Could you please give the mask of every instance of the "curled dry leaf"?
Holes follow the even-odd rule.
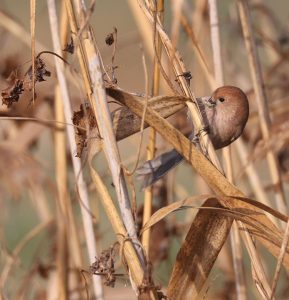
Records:
[[[11,107],[14,102],[18,102],[20,96],[24,90],[24,85],[22,80],[15,78],[12,84],[1,92],[2,100],[2,104],[7,106],[8,108]]]
[[[45,81],[45,77],[49,77],[51,76],[51,72],[46,68],[46,65],[43,59],[41,59],[38,55],[35,59],[35,82],[40,82]],[[28,70],[26,74],[27,75],[29,76],[30,80],[32,80],[32,65]]]
[[[117,142],[139,131],[141,126],[141,118],[134,114],[126,106],[122,106],[111,113],[113,125]],[[87,146],[89,137],[86,132],[85,128],[91,130],[89,131],[97,130],[95,118],[90,106],[87,102],[85,105],[85,111],[82,104],[79,111],[74,112],[73,120],[73,124],[84,128],[82,129],[77,128],[75,132],[75,136],[77,144],[77,156],[81,157],[83,151]],[[185,102],[189,99],[181,96],[158,96],[148,100],[148,106],[158,112],[161,116],[165,118],[169,117],[185,107]],[[100,143],[100,139],[94,139],[92,143],[98,144]],[[114,89],[107,89],[108,94]],[[85,118],[89,118],[88,125]],[[145,129],[149,124],[145,124]],[[95,138],[98,134],[94,134]],[[98,146],[95,148],[100,149]]]
[[[71,54],[75,53],[74,52],[74,48],[75,48],[73,39],[71,36],[70,42],[66,44],[64,49],[62,50]]]
[[[113,287],[115,286],[116,276],[115,271],[114,250],[112,246],[110,249],[102,251],[102,252],[99,257],[97,257],[95,262],[90,266],[90,272],[94,275],[99,275],[104,277],[105,279],[104,284],[108,286]]]
[[[12,76],[9,76],[10,85],[5,89],[1,91],[2,104],[7,106],[8,108],[11,107],[14,102],[18,102],[20,97],[25,90],[32,90],[31,86],[32,82],[32,66],[30,66],[28,70],[25,74],[23,78],[18,78],[14,75],[17,73],[12,72]],[[51,73],[46,67],[44,60],[37,56],[35,60],[35,82],[40,82],[45,81],[45,77],[50,77]],[[30,82],[25,81],[27,75]]]
[[[87,132],[91,132],[95,130],[97,128],[96,119],[92,110],[89,104],[85,103],[80,105],[80,109],[81,110],[74,112],[72,120],[73,124],[77,126],[75,132],[75,136],[77,147],[77,152],[76,156],[81,158],[82,153],[88,142],[88,136]]]

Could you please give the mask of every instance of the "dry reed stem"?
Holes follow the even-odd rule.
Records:
[[[271,206],[271,204],[266,193],[265,192],[260,178],[257,173],[257,172],[252,163],[247,164],[247,150],[244,142],[242,138],[239,138],[234,144],[236,147],[237,152],[242,166],[246,165],[245,170],[246,173],[249,180],[248,181],[258,201],[268,206]],[[269,214],[267,212],[266,214],[275,225],[280,225],[280,223]]]
[[[127,232],[120,217],[118,212],[113,203],[113,201],[108,191],[101,178],[97,172],[90,163],[92,178],[97,189],[96,189],[101,201],[107,216],[110,222],[118,240],[121,246],[121,254],[126,258],[126,262],[128,266],[132,276],[137,286],[141,285],[143,278],[144,273],[136,252],[130,240],[127,235]]]
[[[180,30],[181,20],[180,22],[181,17],[183,4],[184,0],[178,0],[176,1],[170,1],[171,8],[172,12],[172,22],[171,26],[170,33],[171,38],[173,47],[176,48],[179,40]]]
[[[234,221],[232,225],[230,237],[230,242],[232,250],[233,261],[233,265],[235,273],[236,287],[236,291],[237,299],[243,299],[243,300],[247,299],[246,294],[246,283],[244,273],[244,269],[242,247],[239,231],[238,226],[237,228],[237,223]]]
[[[70,205],[67,195],[68,195],[67,186],[67,175],[66,152],[66,137],[64,132],[57,132],[57,130],[54,134],[55,137],[54,142],[55,164],[55,173],[57,189],[57,198],[56,202],[57,212],[57,254],[56,252],[57,260],[57,274],[59,278],[58,283],[58,291],[60,299],[68,299],[68,260],[67,262],[68,254],[68,246],[67,239],[69,222],[68,217],[67,211],[67,206]],[[64,122],[64,116],[62,103],[58,84],[55,88],[55,120]]]
[[[96,243],[94,233],[92,216],[89,212],[90,208],[87,187],[83,177],[81,160],[77,157],[75,157],[75,153],[77,153],[77,149],[74,136],[74,132],[73,127],[67,126],[67,132],[74,172],[74,174],[81,203],[81,212],[85,235],[89,259],[90,263],[94,262],[96,255],[97,257]],[[72,114],[67,86],[63,70],[63,64],[57,60],[55,63],[57,76],[60,88],[63,103],[66,122],[70,122],[72,118]],[[60,55],[61,53],[61,49],[58,31],[58,24],[55,4],[54,0],[47,0],[49,17],[52,37],[54,52]],[[95,276],[92,278],[95,297],[98,299],[103,299],[101,278]]]
[[[270,128],[271,122],[268,107],[268,102],[264,88],[264,84],[262,76],[261,67],[253,34],[252,23],[251,19],[247,0],[238,0],[239,11],[243,33],[246,47],[248,54],[249,64],[257,103],[260,121],[261,130],[264,140],[266,141],[270,139]],[[271,175],[272,181],[275,186],[275,190],[276,204],[278,208],[281,212],[287,211],[286,202],[281,180],[279,167],[277,160],[273,151],[268,149],[267,158],[268,164]]]
[[[135,227],[129,200],[123,172],[112,126],[111,118],[106,99],[105,91],[103,90],[102,71],[96,47],[93,43],[93,37],[92,32],[88,32],[87,30],[83,30],[83,33],[90,37],[82,42],[81,38],[77,41],[79,46],[77,52],[81,68],[85,88],[98,123],[101,134],[103,138],[104,150],[112,174],[113,180],[116,190],[123,221],[127,230],[126,236],[128,239],[127,243],[132,243],[132,246],[135,247],[141,264],[144,266],[144,257],[137,238]],[[71,0],[66,0],[66,6],[70,24],[71,30],[76,33],[79,28]],[[111,210],[116,209],[111,201],[108,205],[112,205]],[[130,269],[130,274],[136,274],[136,272]],[[130,267],[137,267],[134,262]],[[137,279],[133,278],[131,279],[135,281]],[[90,91],[92,87],[94,91]]]
[[[35,56],[36,58],[35,49],[35,32],[36,16],[35,11],[36,13],[36,0],[30,0],[30,23],[31,41],[31,50],[32,68],[32,100],[34,104],[35,98]]]
[[[71,208],[70,198],[68,197],[67,182],[67,173],[66,150],[66,137],[65,132],[56,132],[54,134],[55,171],[55,173],[58,197],[57,198],[57,250],[58,250],[56,254],[58,283],[58,289],[57,294],[60,299],[68,299],[68,289],[74,289],[75,286],[70,287],[68,281],[69,263],[68,258],[70,255],[74,257],[81,252],[76,249],[70,249],[67,237],[71,239],[75,240],[76,236],[70,236],[70,225],[69,211]],[[65,120],[60,88],[58,83],[55,88],[55,98],[54,113],[56,121],[60,122],[64,122]],[[67,39],[68,34],[67,27],[67,19],[64,4],[62,1],[61,12],[61,23],[60,27],[61,45],[64,45]],[[76,259],[81,261],[81,257]],[[77,243],[73,244],[77,246]]]
[[[153,59],[154,57],[154,50],[152,42],[153,38],[153,28],[152,26],[148,26],[148,22],[146,18],[142,12],[139,8],[137,1],[133,0],[127,0],[128,4],[133,15],[136,23],[137,23],[139,31],[140,34],[145,47],[148,53],[150,58]]]
[[[224,85],[223,63],[222,58],[220,38],[219,27],[218,9],[216,0],[209,0],[209,10],[211,34],[211,39],[213,54],[214,71],[215,75],[215,80],[219,87]],[[233,264],[235,275],[235,280],[237,295],[238,300],[246,300],[246,292],[244,270],[242,262],[242,250],[240,242],[236,244],[233,243],[240,240],[239,233],[236,224],[233,224],[230,233]],[[231,153],[231,147],[229,146],[222,150],[224,165],[225,163],[225,173],[227,178],[229,182],[234,183],[233,172],[232,160]]]
[[[171,63],[176,76],[178,76],[180,85],[185,95],[190,98],[196,103],[197,103],[196,99],[194,94],[189,87],[184,77],[178,75],[184,74],[186,71],[183,61],[178,51],[174,49],[172,44],[169,38],[163,28],[160,22],[159,18],[157,18],[156,28],[161,38],[164,48]],[[220,170],[222,169],[212,144],[207,134],[202,129],[204,128],[202,119],[200,111],[196,104],[192,112],[193,116],[192,119],[194,123],[194,127],[196,131],[201,133],[200,136],[200,143],[204,153],[208,153],[208,156],[214,165]],[[140,0],[139,1],[139,5],[151,24],[154,24],[154,18],[152,12],[148,10],[147,6]]]
[[[123,220],[131,237],[136,237],[134,221],[131,213],[129,200],[122,169],[121,168],[120,159],[112,128],[110,112],[107,105],[105,93],[103,87],[101,68],[98,55],[95,47],[90,39],[93,39],[90,33],[89,38],[83,44],[80,38],[79,42],[79,50],[77,51],[84,81],[87,94],[89,98],[97,120],[98,120],[98,126],[101,126],[100,130],[103,140],[104,148],[110,168],[113,173],[113,181],[115,186],[122,212],[125,216]],[[71,1],[70,0],[66,0],[66,6],[72,31],[76,33],[78,30],[77,22]],[[98,100],[101,108],[96,106]],[[83,29],[83,33],[88,33]],[[91,87],[96,90],[91,91]],[[100,100],[96,98],[100,96]]]
[[[201,47],[197,39],[193,30],[186,17],[182,13],[181,18],[181,23],[186,33],[190,39],[192,43],[193,49],[195,52],[196,57],[207,79],[212,90],[214,90],[218,87],[216,81],[214,77],[209,69],[209,67],[205,58],[205,55],[201,48]]]
[[[147,187],[144,193],[144,202],[143,221],[143,225],[148,221],[151,215],[152,209],[152,204],[153,196],[152,187]],[[149,140],[147,148],[147,153],[146,160],[152,160],[155,155],[156,144],[155,146],[156,138],[156,134],[154,129],[150,127],[149,132]],[[154,57],[154,62],[153,81],[152,92],[153,96],[159,95],[160,79],[160,72],[158,63],[157,59],[158,58]],[[150,235],[150,228],[142,236],[142,243],[145,251],[149,259]],[[155,31],[156,37],[154,37],[154,42],[156,43],[156,47],[157,53],[154,54],[157,55],[161,62],[161,58],[162,48],[161,41],[159,36]],[[157,12],[159,16],[162,24],[164,17],[164,0],[157,0]]]
[[[79,237],[77,233],[77,226],[70,197],[67,188],[67,173],[66,150],[66,134],[61,132],[58,136],[55,132],[55,143],[58,143],[59,149],[56,145],[57,156],[59,156],[59,161],[56,163],[57,167],[56,172],[59,176],[59,188],[60,194],[63,199],[63,211],[65,214],[67,227],[66,228],[67,234],[69,237],[68,244],[69,250],[69,254],[71,258],[72,267],[75,267],[80,270],[83,265],[83,261],[80,244]],[[68,15],[67,17],[65,2],[62,0],[61,7],[60,32],[60,39],[61,45],[65,45],[67,41],[68,35]],[[65,121],[64,111],[60,90],[58,84],[57,86],[55,114],[56,118],[56,122],[63,123],[64,125]],[[66,51],[63,55],[65,59],[67,55]],[[74,284],[78,283],[75,277]]]
[[[145,123],[144,121],[145,117],[146,109],[149,104],[148,92],[149,88],[148,70],[145,57],[142,46],[141,45],[142,57],[142,63],[144,72],[145,84],[145,105],[143,113],[141,120],[140,129],[140,140],[138,146],[137,154],[135,164],[131,171],[126,171],[128,175],[128,176],[132,176],[135,172],[138,166],[142,147],[143,139],[143,135],[145,127]],[[133,122],[130,119],[130,125],[129,123],[130,129]],[[113,119],[113,126],[114,124],[115,126],[114,121],[114,117]],[[118,124],[118,128],[122,125]],[[112,126],[114,127],[113,130],[116,127]],[[117,134],[116,136],[116,140],[117,138]]]
[[[84,43],[88,59],[88,63],[91,81],[93,89],[92,96],[94,110],[96,114],[97,123],[99,128],[100,134],[102,138],[103,148],[112,175],[112,179],[115,187],[118,200],[123,221],[128,232],[129,237],[135,242],[137,243],[138,239],[136,233],[136,229],[132,213],[128,192],[118,150],[114,133],[110,112],[106,98],[106,94],[103,81],[99,58],[93,45],[90,40],[85,40]],[[140,260],[144,267],[145,263],[141,248],[137,244],[135,246]]]
[[[249,254],[252,268],[252,273],[254,281],[255,284],[259,292],[263,297],[263,298],[268,299],[271,294],[271,289],[267,279],[265,273],[263,266],[258,254],[257,254],[255,245],[254,244],[251,237],[251,234],[243,223],[239,221],[236,221],[241,230],[240,231],[245,242],[245,245]]]
[[[210,23],[212,48],[214,68],[215,80],[218,86],[223,86],[224,84],[223,65],[221,49],[220,42],[219,23],[218,16],[217,4],[216,0],[208,0],[209,8]]]
[[[270,299],[271,300],[274,298],[275,290],[276,292],[277,285],[279,278],[281,270],[283,260],[286,253],[286,249],[288,244],[289,238],[289,222],[288,220],[286,227],[282,244],[278,258],[278,259],[275,271],[272,283]]]

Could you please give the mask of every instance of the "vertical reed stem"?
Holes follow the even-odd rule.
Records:
[[[266,143],[270,138],[270,130],[271,122],[268,107],[268,101],[264,87],[264,83],[262,75],[260,60],[259,60],[256,43],[253,34],[252,22],[250,14],[247,0],[238,0],[239,11],[243,33],[245,44],[247,50],[251,74],[253,81],[253,85],[255,93],[256,101],[258,106],[258,110],[262,135]],[[268,149],[267,155],[267,159],[272,180],[275,187],[275,192],[276,204],[280,212],[286,212],[287,210],[285,197],[281,179],[280,172],[277,160],[273,151]]]

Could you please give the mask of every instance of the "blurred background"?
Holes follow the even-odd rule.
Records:
[[[11,117],[30,117],[47,120],[54,120],[54,88],[57,81],[53,56],[43,55],[47,68],[52,75],[36,85],[37,96],[35,103],[31,103],[32,93],[26,90],[18,101],[10,107],[1,105],[0,136],[0,246],[0,276],[3,299],[49,299],[48,287],[53,288],[52,274],[55,270],[57,248],[55,224],[50,220],[56,213],[56,196],[54,144],[55,123],[45,123],[16,120]],[[288,69],[289,47],[289,3],[281,0],[256,1],[249,2],[261,62],[272,121],[272,148],[278,157],[286,194],[288,190],[289,150],[288,146],[289,74]],[[248,155],[243,160],[233,146],[235,183],[250,197],[257,198],[251,182],[246,175],[245,167],[250,163],[254,165],[263,188],[273,208],[277,208],[274,202],[274,187],[271,183],[267,165],[265,161],[266,147],[262,141],[256,104],[236,1],[218,1],[224,75],[226,85],[237,85],[247,93],[250,103],[250,119],[242,138],[245,143]],[[143,30],[132,1],[97,0],[90,21],[92,25],[105,68],[110,69],[113,50],[104,42],[107,35],[117,28],[117,45],[114,64],[117,83],[122,89],[137,93],[145,93],[145,80],[142,59],[144,50],[151,91],[153,63],[151,35]],[[8,79],[12,72],[18,76],[23,76],[31,64],[30,35],[30,1],[2,0],[0,4],[0,91],[5,90],[9,85]],[[155,226],[152,233],[151,258],[153,266],[155,283],[163,287],[167,285],[177,252],[197,210],[191,209],[170,215]],[[192,195],[208,193],[208,187],[185,161],[154,187],[154,210],[176,200],[180,200]],[[193,50],[192,43],[180,24],[175,24],[174,1],[165,0],[164,27],[180,52],[187,69],[192,74],[191,87],[196,96],[210,95],[212,91]],[[236,299],[230,244],[224,247],[211,273],[206,294],[207,298],[218,299]],[[190,22],[210,68],[213,69],[209,19],[207,0],[183,0],[183,11]],[[92,212],[95,217],[95,234],[99,251],[107,249],[115,243],[116,238],[95,192],[84,158],[83,165],[86,181],[88,185]],[[53,51],[46,1],[36,1],[36,52],[44,49]],[[67,150],[69,197],[71,202],[81,249],[85,249],[78,197],[69,151]],[[129,170],[135,165],[140,138],[138,133],[118,143],[123,163]],[[135,299],[127,275],[117,278],[115,288],[105,287],[106,299]],[[101,152],[93,161],[113,196],[114,190],[108,167]],[[259,299],[252,277],[250,262],[244,250],[244,266],[249,299]],[[86,100],[83,91],[74,83],[69,85],[73,110],[77,112],[81,103]],[[277,299],[289,299],[287,274],[283,272],[278,286]],[[186,113],[180,112],[169,120],[178,128],[185,131],[187,124]],[[141,225],[143,194],[138,183],[134,178],[137,194],[139,225]],[[269,253],[262,251],[269,279],[274,269],[274,261]],[[157,135],[157,154],[171,148]],[[66,56],[72,68],[79,70],[76,54]],[[167,85],[162,81],[160,94],[171,94]],[[70,294],[70,299],[81,299],[77,289]],[[144,142],[141,154],[141,163],[145,160],[146,145]],[[83,259],[82,270],[89,270],[88,259]],[[168,63],[164,58],[163,62],[169,74],[174,77]],[[119,259],[117,265],[118,273],[124,273]],[[59,16],[62,2],[56,1]],[[84,282],[77,287],[83,290]],[[147,143],[147,131],[143,137]]]

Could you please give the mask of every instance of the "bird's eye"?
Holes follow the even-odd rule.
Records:
[[[219,100],[220,102],[224,102],[226,100],[222,97],[220,97]]]

